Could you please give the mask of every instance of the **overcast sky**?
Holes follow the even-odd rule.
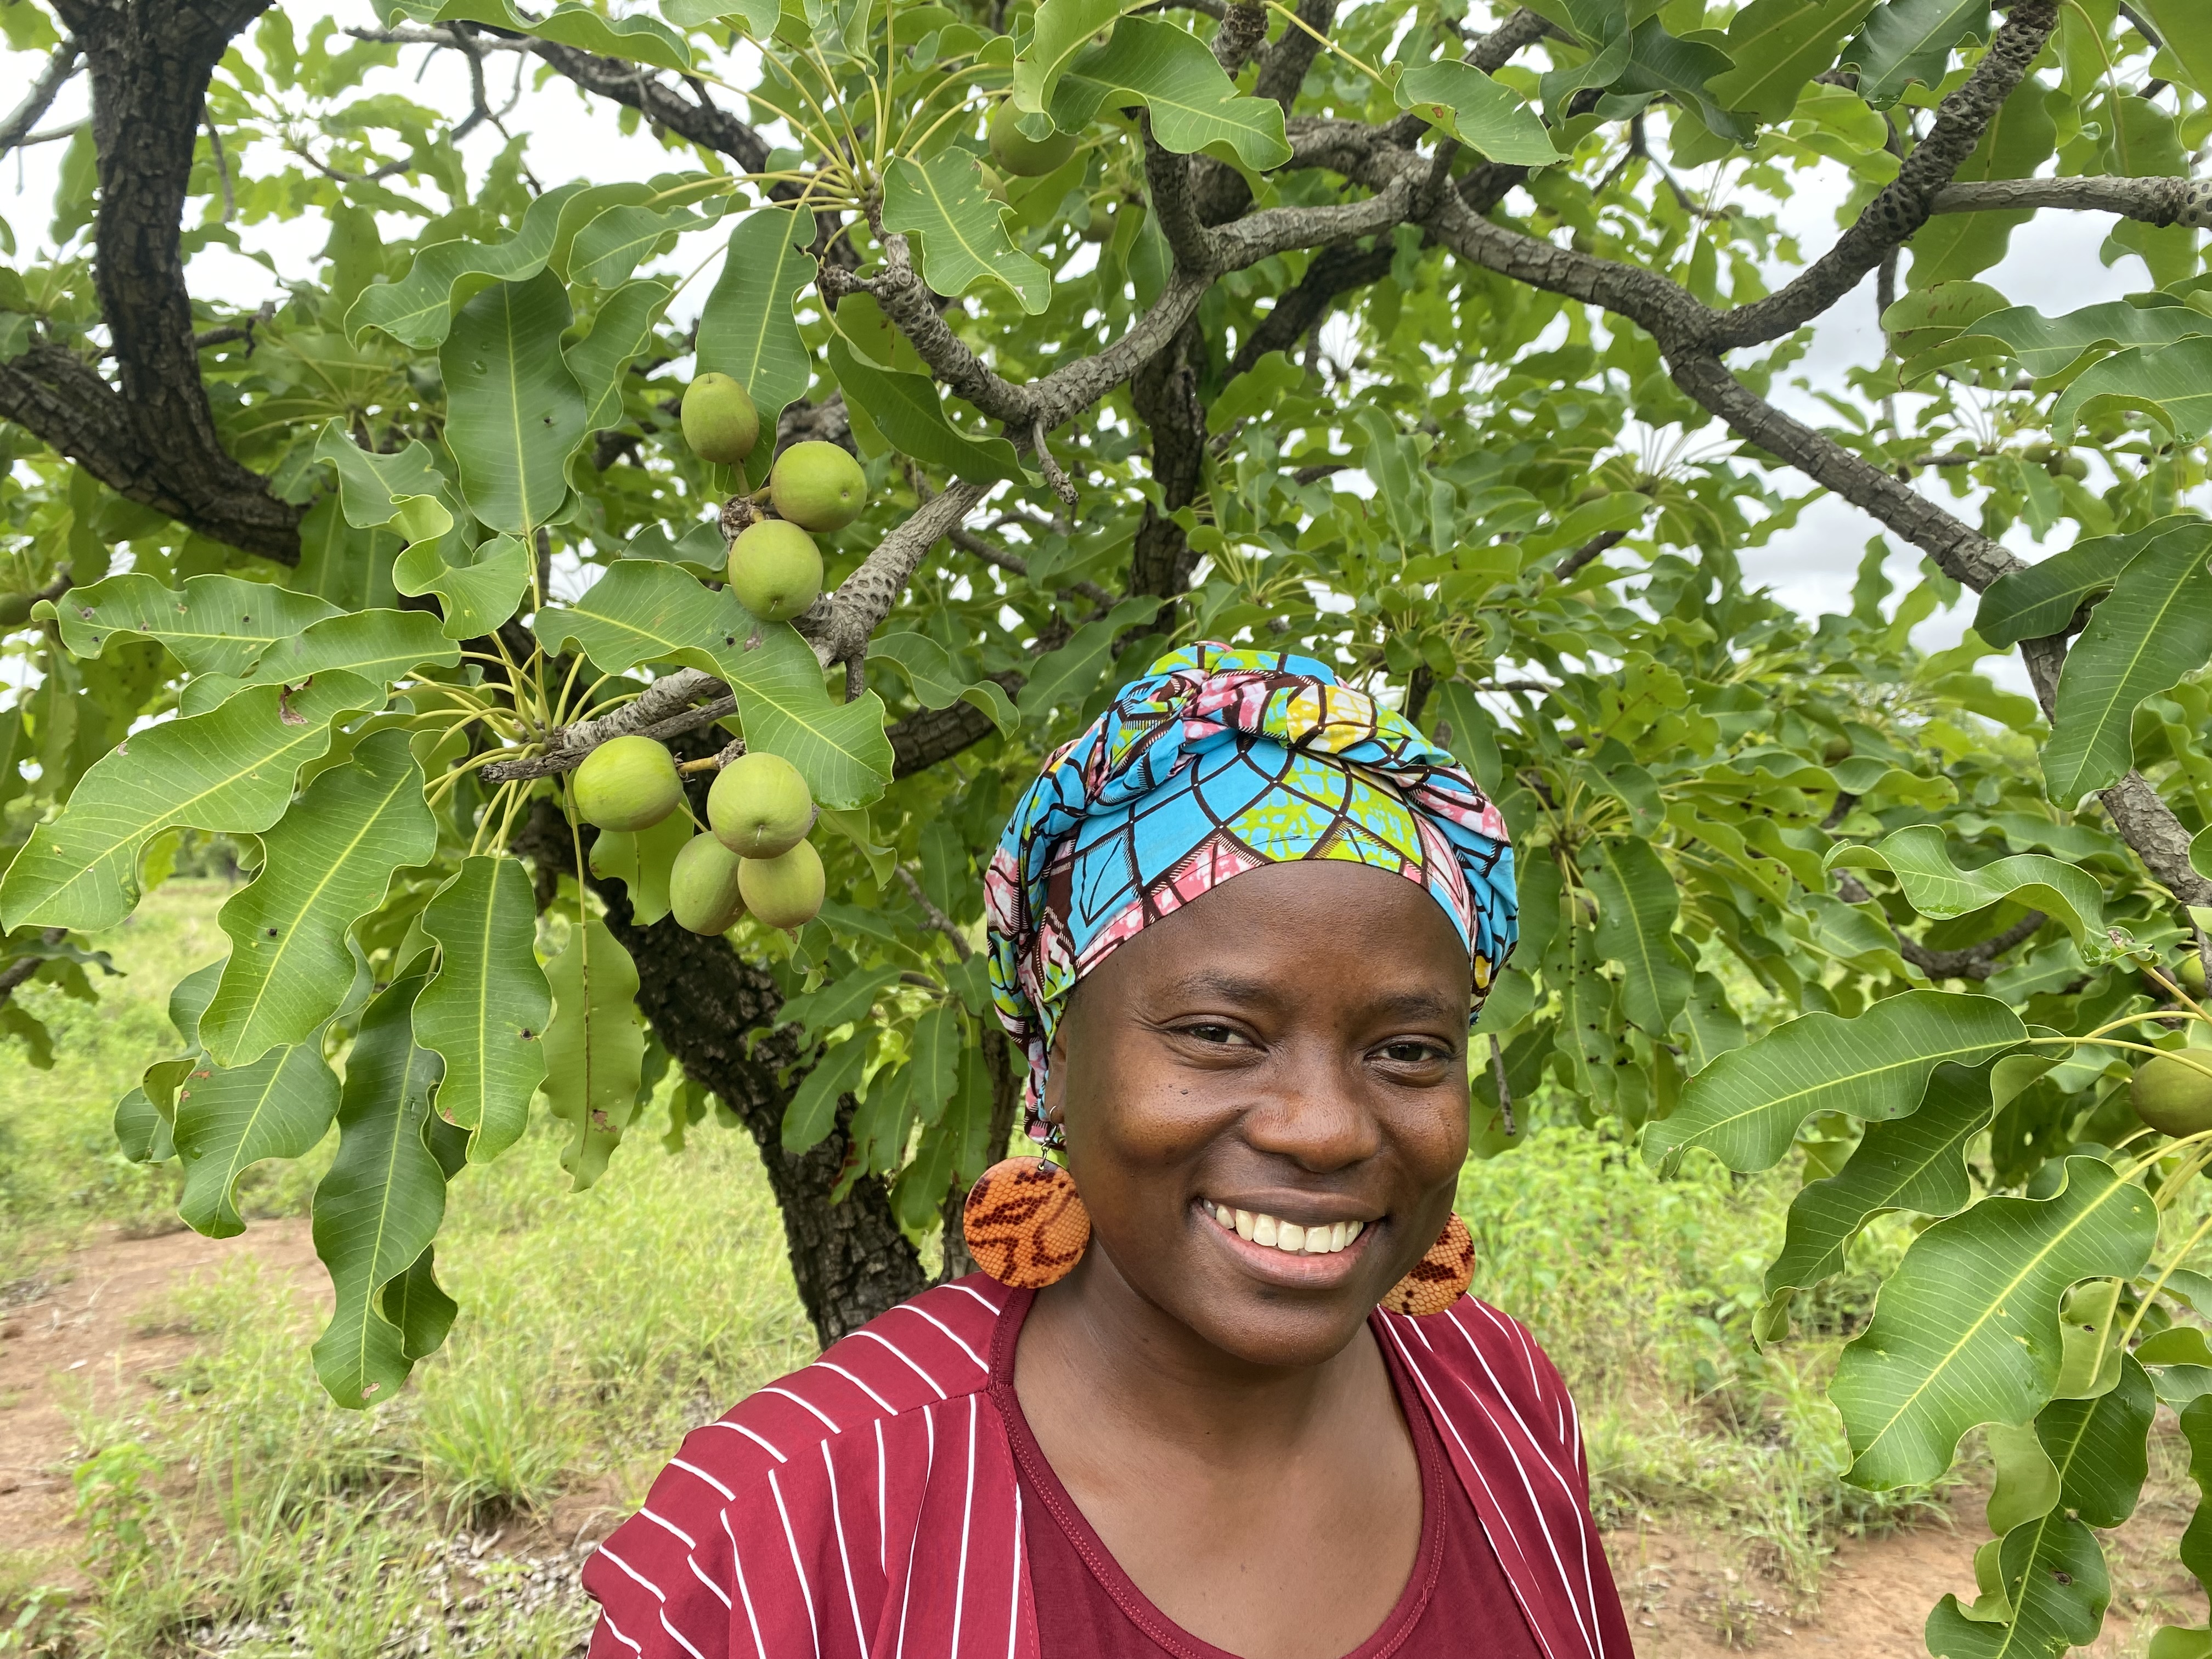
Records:
[[[2131,255],[2108,270],[2097,257],[2112,218],[2087,213],[2045,213],[2014,234],[2009,257],[1984,279],[2046,313],[2062,313],[2149,286],[2147,271]],[[671,168],[671,155],[643,132],[623,136],[608,105],[582,98],[557,77],[539,92],[526,92],[507,125],[529,134],[528,164],[541,183],[645,177]],[[1844,608],[1866,541],[1877,527],[1858,510],[1832,498],[1812,505],[1795,527],[1744,556],[1747,573],[1808,615]],[[1791,372],[1813,387],[1843,392],[1848,369],[1880,360],[1881,348],[1871,279],[1815,325],[1811,351]],[[21,258],[44,244],[55,178],[66,144],[54,142],[16,152],[9,178],[0,173],[0,214],[13,226]],[[438,108],[464,110],[469,99],[464,70],[454,53],[406,49],[398,69],[372,76],[371,88],[408,95]],[[216,246],[195,257],[188,275],[196,297],[250,310],[276,290],[270,272],[256,261]],[[1809,255],[1834,240],[1836,204],[1844,193],[1839,168],[1834,179],[1811,173],[1782,210],[1784,224]],[[327,232],[319,219],[240,226],[240,241],[293,274],[312,270]],[[368,0],[293,0],[283,8],[301,36],[323,15],[344,26],[374,26]],[[1915,638],[1930,648],[1954,643],[1972,617],[1969,604],[1922,624]],[[43,125],[51,128],[83,115],[88,87],[82,75],[67,88]],[[473,168],[482,168],[504,142],[488,125],[465,139],[462,150]],[[1785,409],[1818,424],[1828,413],[1809,392],[1792,386],[1775,393]],[[486,66],[496,107],[514,82],[514,56],[499,52]],[[1888,570],[1901,587],[1915,580],[1919,556],[1910,549],[1893,552]],[[2026,679],[2015,658],[1986,665],[2000,679],[2024,690]],[[2045,557],[2057,544],[2038,547],[2021,532],[2008,539],[2025,557]],[[694,282],[688,296],[704,296],[711,278]],[[249,155],[248,167],[269,166],[273,155]],[[9,56],[11,70],[31,60]]]

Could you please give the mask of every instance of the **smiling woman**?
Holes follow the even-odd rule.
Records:
[[[1577,1416],[1557,1374],[1518,1323],[1465,1295],[1472,1250],[1449,1203],[1468,1147],[1468,1027],[1516,936],[1510,854],[1497,812],[1446,753],[1310,659],[1200,644],[1164,658],[1046,768],[1017,810],[989,879],[994,984],[1001,1018],[1030,1053],[1029,1134],[1066,1158],[1009,1159],[979,1182],[968,1207],[971,1248],[989,1269],[906,1303],[696,1433],[586,1571],[604,1610],[593,1655],[1038,1655],[1052,1659],[1381,1659],[1383,1655],[1627,1658],[1626,1623],[1592,1523]]]

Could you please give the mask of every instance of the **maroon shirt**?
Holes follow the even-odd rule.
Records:
[[[585,1564],[584,1586],[602,1607],[591,1659],[1066,1659],[1040,1628],[1041,1602],[1027,1540],[1028,1500],[992,1377],[1007,1364],[1030,1297],[975,1275],[930,1291],[898,1306],[687,1437],[641,1507]],[[1423,1407],[1408,1422],[1442,1443],[1449,1479],[1441,1501],[1424,1501],[1442,1526],[1447,1559],[1429,1596],[1451,1626],[1465,1616],[1443,1590],[1455,1538],[1472,1545],[1478,1532],[1460,1523],[1470,1504],[1540,1651],[1549,1659],[1632,1659],[1628,1631],[1587,1505],[1588,1478],[1574,1407],[1560,1379],[1522,1326],[1478,1300],[1465,1297],[1450,1310],[1419,1319],[1377,1310],[1368,1326]],[[1482,1630],[1431,1633],[1425,1622],[1394,1659],[1487,1659]]]
[[[1376,1630],[1346,1659],[1542,1659],[1470,1498],[1450,1474],[1444,1448],[1403,1362],[1385,1344],[1384,1358],[1416,1449],[1421,1477],[1422,1527],[1413,1569],[1396,1604]],[[1025,1540],[1042,1652],[1052,1659],[1237,1659],[1234,1656],[1180,1628],[1158,1610],[1121,1569],[1049,1466],[1020,1408],[1012,1380],[1011,1353],[991,1386],[1010,1437],[1024,1503]]]

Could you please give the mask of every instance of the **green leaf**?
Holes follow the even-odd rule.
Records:
[[[2071,384],[2053,406],[2051,421],[2054,436],[2068,437],[2082,420],[2094,418],[2107,410],[2133,410],[2150,416],[2183,443],[2195,444],[2212,430],[2212,338],[2198,336],[2161,348],[2126,349],[2091,367]]]
[[[2109,1580],[2100,1548],[2093,1533],[2081,1522],[2055,1510],[2008,1533],[1998,1551],[1998,1577],[2011,1617],[2002,1624],[1969,1619],[1954,1595],[1946,1595],[1931,1613],[1923,1633],[1929,1650],[1940,1659],[2053,1659],[2095,1638],[2110,1598]]]
[[[138,854],[148,837],[174,824],[232,835],[264,831],[285,814],[298,769],[328,749],[334,717],[381,707],[382,693],[359,678],[333,672],[295,690],[276,685],[250,688],[207,714],[175,720],[143,731],[88,769],[58,818],[35,827],[0,882],[0,926],[10,930],[28,922],[94,932],[118,924],[137,904]]]
[[[2083,795],[2116,781],[2132,764],[2130,731],[2135,710],[2145,699],[2165,690],[2212,656],[2212,525],[2198,521],[2154,538],[2120,573],[2111,595],[2096,606],[2085,629],[2068,653],[2056,694],[2054,731],[2042,754],[2047,796],[2055,805],[2070,809]]]
[[[570,1127],[561,1160],[576,1191],[592,1186],[601,1175],[634,1115],[646,1042],[635,999],[639,981],[634,961],[602,921],[594,917],[586,925],[572,927],[566,947],[547,964],[545,975],[553,997],[553,1017],[540,1046],[544,1064],[544,1089],[552,1115]]]
[[[679,810],[648,829],[638,832],[601,831],[588,856],[592,874],[623,882],[631,904],[633,919],[639,926],[651,926],[670,914],[669,880],[675,856],[696,833],[690,812]]]
[[[350,763],[321,773],[276,825],[262,834],[264,863],[256,878],[225,902],[217,919],[233,945],[218,989],[200,1021],[200,1038],[217,1066],[246,1066],[273,1048],[302,1043],[337,1010],[354,979],[355,963],[344,941],[353,922],[382,905],[393,874],[400,868],[426,863],[436,851],[437,825],[423,799],[423,774],[410,753],[407,732],[391,729],[372,734],[356,747]]]
[[[534,953],[537,912],[531,878],[517,859],[477,854],[469,858],[422,913],[422,929],[441,947],[436,972],[415,1001],[412,1019],[415,1041],[441,1056],[445,1069],[437,1103],[445,1120],[472,1133],[468,1153],[473,1161],[488,1161],[517,1140],[527,1127],[530,1102],[547,1069],[545,1036],[552,1006],[552,993]]]
[[[2013,854],[1971,870],[1960,869],[1952,860],[1942,828],[1924,823],[1894,831],[1873,845],[1841,845],[1829,854],[1825,867],[1886,869],[1896,878],[1905,899],[1920,915],[1944,919],[1966,915],[2009,898],[2062,921],[2071,932],[2086,963],[2103,963],[2124,952],[2109,937],[2102,908],[2102,890],[2096,879],[2069,862],[2038,854]]]
[[[395,1395],[410,1370],[401,1329],[385,1315],[379,1300],[385,1286],[406,1271],[428,1248],[443,1218],[447,1176],[423,1139],[441,1063],[412,1042],[409,1014],[422,979],[411,975],[395,983],[369,1005],[349,1054],[337,1113],[339,1146],[331,1166],[314,1193],[313,1215],[314,1245],[332,1280],[336,1306],[313,1352],[318,1375],[336,1402],[358,1409]]]
[[[1413,111],[1493,162],[1540,167],[1563,160],[1539,116],[1518,94],[1470,63],[1449,60],[1409,68],[1397,81],[1394,94],[1400,108]]]
[[[484,637],[514,615],[529,585],[534,556],[531,543],[520,538],[501,534],[471,549],[455,535],[410,544],[392,565],[392,581],[397,592],[413,597],[428,593],[438,597],[444,617],[438,630],[449,641]]]
[[[59,602],[47,602],[69,650],[79,657],[97,659],[116,638],[157,640],[191,673],[243,674],[273,642],[291,637],[314,623],[338,615],[337,607],[312,595],[222,574],[196,575],[174,590],[144,573],[130,571],[67,592]]]
[[[528,280],[541,272],[553,255],[568,206],[596,194],[572,183],[532,198],[515,234],[502,242],[487,244],[470,238],[439,243],[420,250],[405,276],[397,283],[374,284],[364,289],[346,316],[345,331],[355,340],[375,327],[416,350],[434,348],[446,339],[457,311],[473,295],[495,282]]]
[[[1587,878],[1600,903],[1595,943],[1604,956],[1622,964],[1621,1002],[1628,1018],[1645,1032],[1658,1036],[1669,1029],[1688,998],[1692,972],[1671,938],[1680,902],[1674,880],[1648,842],[1634,840],[1605,842],[1601,861],[1590,866]]]
[[[722,677],[734,692],[747,745],[780,755],[805,775],[817,803],[836,809],[865,805],[880,793],[892,770],[881,700],[872,691],[848,703],[832,701],[813,651],[787,623],[757,623],[726,591],[710,591],[672,564],[640,560],[617,562],[574,607],[542,610],[532,624],[542,643],[556,653],[577,645],[605,672],[622,673],[647,662],[677,662]]]
[[[459,1307],[438,1284],[434,1273],[434,1245],[428,1245],[404,1274],[388,1283],[380,1294],[379,1308],[385,1320],[399,1331],[402,1358],[410,1362],[418,1362],[441,1348],[459,1312]]]
[[[1711,98],[1729,110],[1750,112],[1768,124],[1782,121],[1792,114],[1802,88],[1833,64],[1844,40],[1870,11],[1874,0],[1751,0],[1729,21],[1725,48],[1735,67],[1707,82]]]
[[[660,0],[663,15],[678,27],[687,27],[725,19],[741,24],[756,41],[766,41],[774,34],[781,14],[775,0]]]
[[[951,148],[922,162],[895,157],[886,169],[883,211],[884,229],[919,235],[923,276],[934,291],[957,298],[982,281],[998,281],[1032,314],[1042,313],[1050,301],[1051,276],[1043,264],[1016,246],[1009,224],[1012,210],[987,194],[977,160],[967,151]]]
[[[305,1042],[270,1053],[236,1070],[203,1065],[185,1079],[178,1090],[173,1133],[175,1146],[183,1161],[185,1183],[178,1210],[186,1224],[204,1236],[219,1238],[237,1236],[246,1229],[234,1197],[237,1182],[249,1167],[265,1159],[302,1158],[320,1142],[339,1110],[339,1082],[323,1058],[319,1031]]]
[[[2107,1529],[2123,1525],[2133,1512],[2148,1474],[2148,1437],[2156,1410],[2157,1400],[2146,1372],[2132,1356],[2121,1355],[2118,1385],[2094,1399],[2054,1400],[2037,1415],[2034,1429],[2060,1476],[2059,1504],[2093,1527]]]
[[[2047,637],[2065,631],[2081,606],[2094,604],[2108,593],[2122,570],[2151,543],[2171,531],[2200,521],[2184,515],[2168,515],[2143,529],[2121,535],[2091,538],[2039,562],[1999,578],[1984,591],[1974,620],[1974,630],[1989,646],[2007,650],[2025,639]]]
[[[356,529],[395,528],[405,538],[416,540],[444,535],[453,528],[453,514],[445,497],[449,483],[435,466],[428,447],[417,439],[388,456],[362,449],[335,417],[320,428],[313,453],[315,460],[330,464],[338,476],[340,503],[348,523]]]
[[[1868,15],[1862,33],[1842,54],[1842,62],[1859,71],[1859,95],[1878,110],[1893,104],[1907,86],[1917,82],[1934,88],[1943,81],[1952,52],[1968,39],[1987,39],[1990,0],[1887,0]]]
[[[696,336],[698,370],[726,374],[744,386],[758,410],[764,432],[772,432],[784,407],[805,394],[811,380],[812,363],[793,315],[795,296],[815,276],[815,264],[805,251],[815,232],[812,218],[794,210],[762,208],[744,216],[731,231],[722,270],[702,311]]]
[[[397,596],[390,578],[391,566],[404,538],[389,531],[356,529],[345,520],[337,496],[326,495],[312,507],[301,523],[301,559],[287,584],[293,591],[322,599],[343,611],[392,604]]]
[[[1991,1424],[1984,1426],[1984,1438],[1994,1468],[1995,1480],[1985,1509],[1987,1524],[1996,1540],[2052,1510],[2060,1499],[2062,1477],[2033,1425]]]
[[[2160,347],[2212,333],[2212,319],[2161,294],[2087,307],[2056,317],[2047,317],[2028,307],[2014,307],[1979,318],[1960,337],[1966,341],[1995,340],[2003,345],[2030,375],[2039,380],[2067,374],[2092,352],[2136,346]]]
[[[1061,77],[1076,58],[1092,48],[1126,12],[1135,9],[1142,0],[1046,0],[1036,9],[1030,42],[1014,62],[1011,96],[1017,108],[1033,114],[1051,108]]]
[[[946,416],[936,382],[927,375],[884,369],[854,353],[842,338],[833,337],[826,348],[829,364],[848,401],[872,421],[895,451],[924,465],[948,470],[957,476],[977,481],[1022,480],[1024,477],[1018,456],[1012,444],[1002,437],[973,438],[954,428]]]
[[[1674,1115],[1646,1131],[1644,1156],[1653,1167],[1672,1170],[1691,1146],[1704,1146],[1739,1173],[1763,1170],[1780,1160],[1803,1121],[1819,1112],[1837,1111],[1874,1123],[1906,1116],[1919,1108],[1933,1070],[1942,1063],[1976,1066],[2021,1042],[2027,1030],[2014,1011],[1992,998],[1917,989],[1877,1001],[1854,1019],[1817,1012],[1784,1023],[1759,1042],[1721,1055],[1691,1079]]]
[[[848,972],[814,990],[787,1000],[778,1012],[777,1023],[794,1026],[802,1033],[802,1042],[809,1047],[840,1026],[865,1019],[883,994],[898,983],[902,970],[894,965]]]
[[[326,617],[291,637],[276,641],[241,678],[246,685],[276,683],[299,686],[314,676],[337,672],[351,674],[386,688],[422,665],[453,667],[461,660],[459,647],[441,632],[438,618],[425,611],[377,609]]]
[[[589,335],[566,350],[567,365],[584,395],[586,428],[596,430],[617,426],[623,418],[622,387],[630,363],[650,348],[674,290],[668,283],[647,280],[626,283],[607,297],[595,313]]]
[[[1053,124],[1064,131],[1081,131],[1107,101],[1122,94],[1143,101],[1151,112],[1153,133],[1165,148],[1183,155],[1223,145],[1247,167],[1259,171],[1282,166],[1291,159],[1281,106],[1270,99],[1240,95],[1205,43],[1172,22],[1125,16],[1109,41],[1080,55],[1061,77],[1049,101]]]
[[[1271,351],[1262,355],[1251,368],[1231,380],[1208,405],[1206,411],[1207,433],[1216,436],[1245,419],[1262,414],[1305,383],[1306,370],[1281,351]]]
[[[1877,1491],[1935,1478],[1948,1468],[1959,1438],[1978,1422],[2023,1422],[2045,1407],[2057,1380],[2063,1346],[2057,1320],[2060,1297],[2083,1278],[2133,1276],[2145,1263],[2157,1233],[2156,1212],[2148,1196],[2094,1158],[2070,1157],[2061,1191],[2047,1200],[1992,1197],[1921,1232],[1881,1293],[1873,1322],[1843,1352],[1830,1395],[1844,1418],[1856,1460],[1848,1478]]]
[[[587,412],[583,395],[562,356],[559,341],[571,318],[564,284],[548,270],[526,283],[498,283],[463,305],[438,356],[447,392],[447,439],[460,469],[463,492],[473,514],[489,528],[526,537],[557,514],[568,494],[565,460],[586,434]]]
[[[781,1145],[787,1154],[801,1154],[820,1143],[832,1130],[841,1097],[859,1088],[870,1044],[870,1034],[864,1030],[828,1049],[804,1077],[787,1108],[781,1128]]]
[[[1994,1112],[1989,1078],[1984,1071],[1945,1063],[1932,1071],[1922,1105],[1908,1117],[1869,1125],[1858,1146],[1838,1174],[1805,1184],[1790,1206],[1784,1246],[1765,1274],[1764,1290],[1770,1303],[1794,1290],[1808,1288],[1844,1268],[1849,1244],[1867,1222],[1880,1213],[1899,1209],[1936,1217],[1952,1215],[1965,1206],[1972,1195],[1965,1164],[1966,1148]]]
[[[565,0],[541,19],[532,21],[507,0],[447,0],[434,15],[439,21],[467,21],[525,35],[532,35],[603,57],[614,58],[686,74],[693,69],[689,49],[682,36],[656,18],[637,14],[612,19],[579,0]]]
[[[916,1020],[913,1034],[909,1066],[911,1100],[921,1123],[933,1126],[940,1121],[945,1103],[956,1085],[959,1057],[963,1045],[963,1036],[957,1006],[948,1000],[929,1010]]]
[[[2173,57],[2185,83],[2201,96],[2212,98],[2212,39],[2204,31],[2203,15],[2192,0],[2142,0],[2141,9],[2162,38],[2166,52]]]
[[[1018,725],[1018,713],[1001,686],[994,680],[965,681],[948,651],[923,634],[902,629],[874,635],[868,646],[868,661],[891,661],[904,675],[917,702],[927,709],[942,709],[960,700],[968,702],[989,716],[1002,736]]]
[[[1061,646],[1035,661],[1015,702],[1024,719],[1039,718],[1058,706],[1080,703],[1097,690],[1113,662],[1115,641],[1124,631],[1146,621],[1158,611],[1158,603],[1143,597],[1121,602],[1107,617],[1081,625]]]
[[[2207,1589],[2212,1589],[2212,1394],[2200,1396],[2179,1410],[2179,1425],[2191,1450],[2189,1474],[2200,1491],[2200,1502],[2181,1539],[2178,1553],[2181,1563]]]

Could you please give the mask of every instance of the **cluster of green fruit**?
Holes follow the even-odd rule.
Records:
[[[774,754],[745,753],[721,769],[708,794],[708,834],[693,836],[676,854],[669,878],[670,911],[681,927],[704,936],[720,936],[748,912],[766,926],[795,930],[814,918],[824,900],[825,878],[820,857],[805,838],[817,816],[808,786],[796,769]],[[645,736],[624,735],[600,744],[576,769],[572,781],[577,810],[584,819],[605,831],[636,831],[652,828],[684,807],[682,779],[669,750]]]
[[[836,443],[810,440],[793,444],[775,459],[764,494],[777,516],[760,519],[741,532],[730,544],[726,577],[729,588],[750,613],[766,622],[787,622],[807,611],[822,593],[823,562],[810,532],[826,533],[842,529],[860,515],[868,501],[866,478],[857,461]],[[715,465],[742,468],[757,445],[761,429],[757,409],[744,386],[727,375],[709,372],[693,380],[683,400],[680,420],[686,442],[700,458]]]

